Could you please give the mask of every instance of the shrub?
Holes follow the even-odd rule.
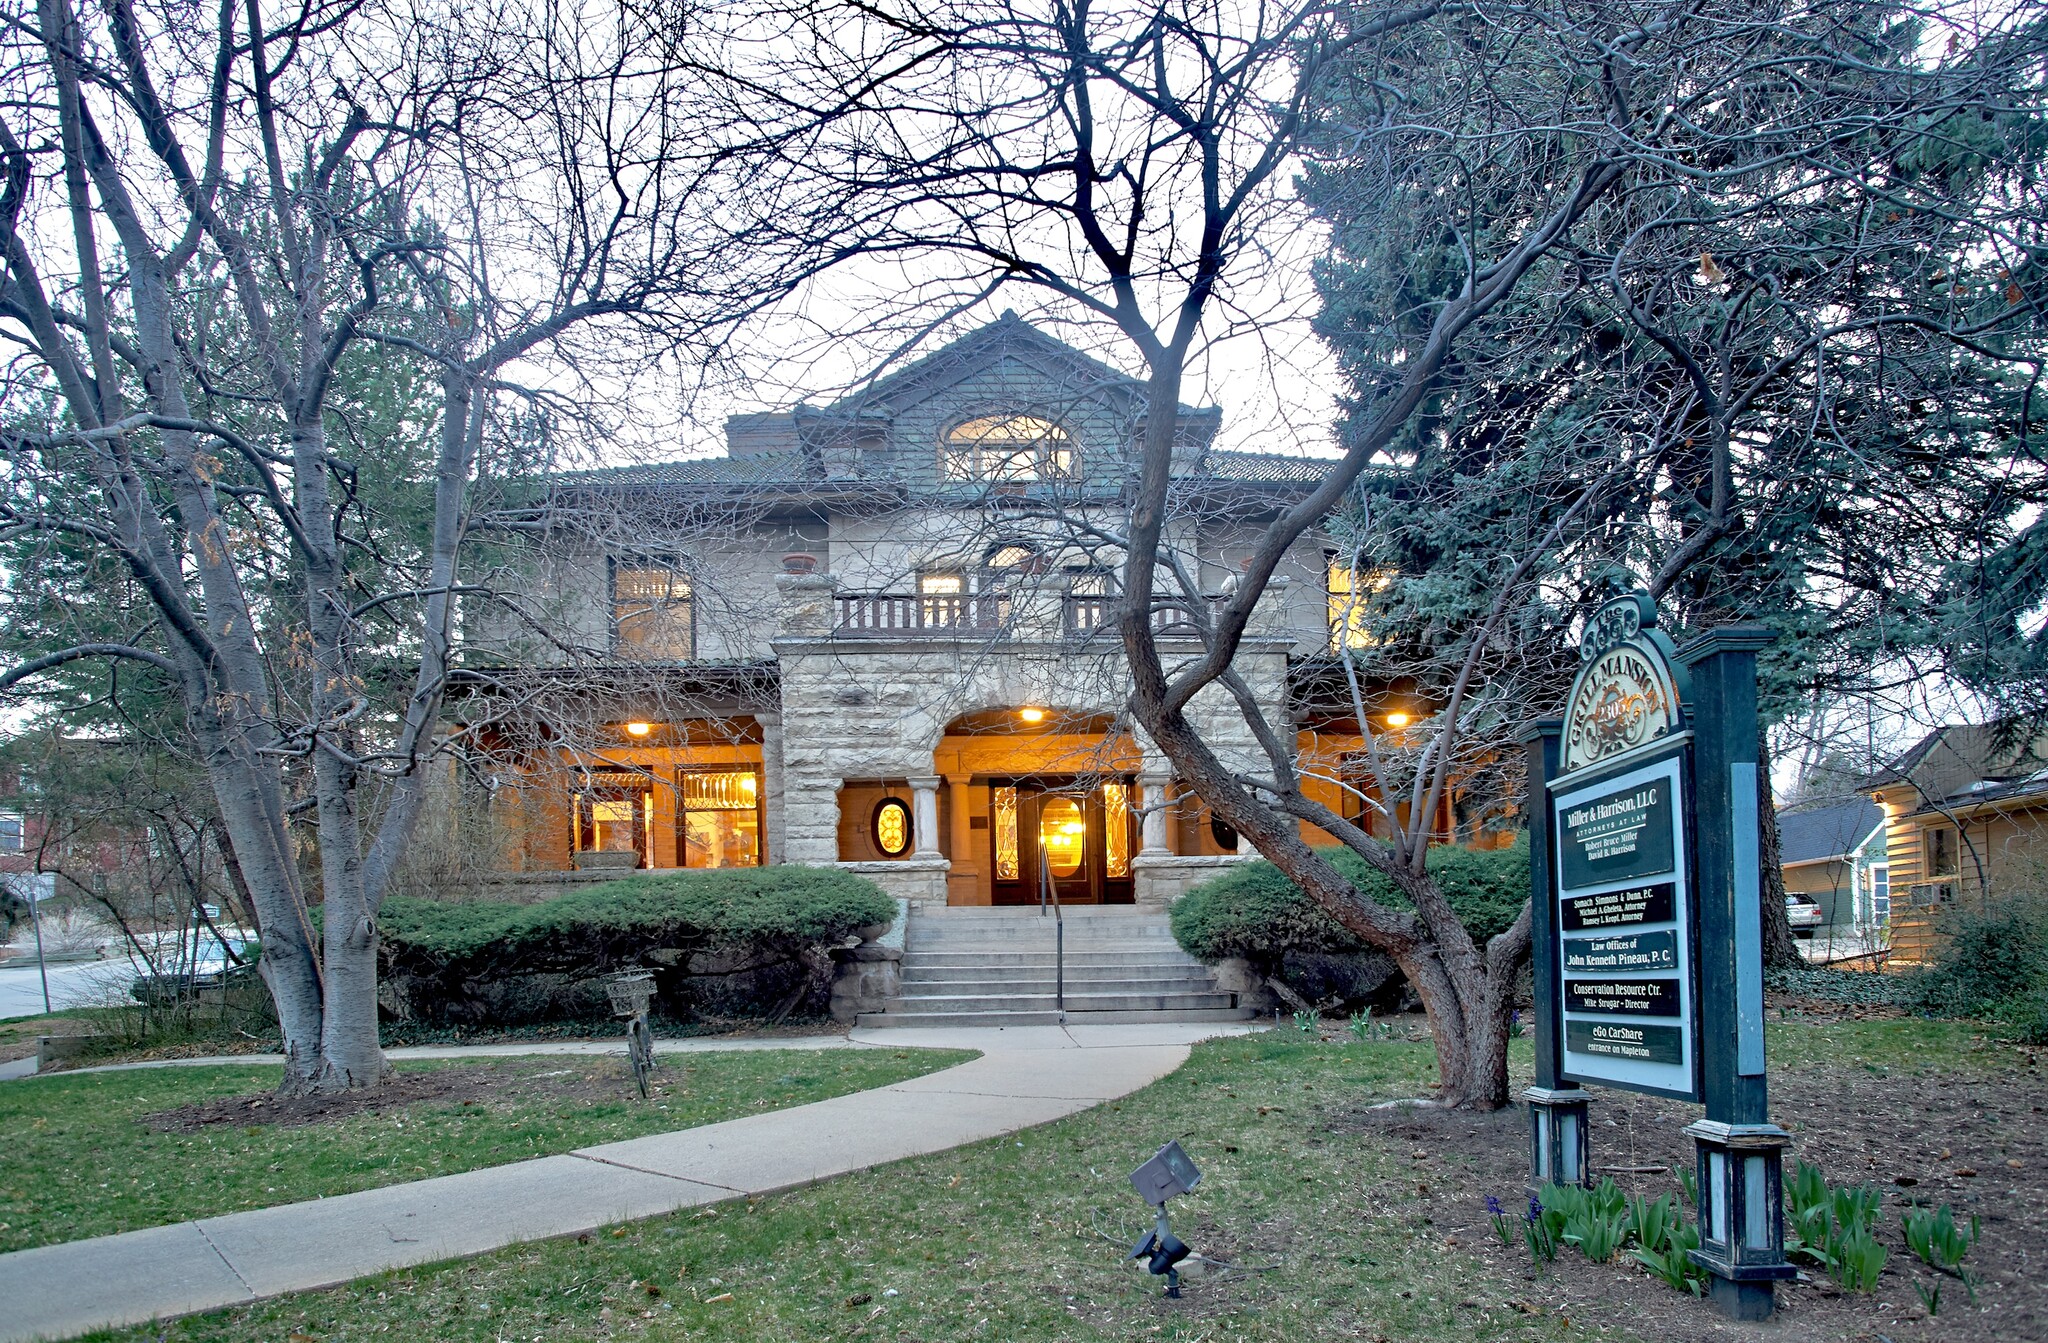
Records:
[[[1988,911],[1958,917],[1953,933],[1934,965],[1915,979],[1913,986],[1919,1009],[1943,1015],[2010,1019],[2026,1034],[2038,1028],[2044,997],[2048,997],[2048,902],[2035,898],[2006,900]]]
[[[1173,932],[1183,949],[1209,963],[1241,956],[1266,978],[1282,984],[1308,1002],[1398,1006],[1406,982],[1388,956],[1369,949],[1272,865],[1262,860],[1240,866],[1187,892],[1172,908]],[[1478,851],[1443,845],[1430,849],[1427,865],[1455,910],[1481,942],[1511,926],[1529,895],[1529,871],[1526,839],[1504,850]],[[1411,905],[1386,877],[1350,850],[1324,850],[1338,870],[1357,887],[1386,906],[1407,909]]]
[[[600,977],[619,968],[653,965],[664,1010],[678,1016],[703,1009],[754,1013],[776,998],[783,1012],[830,989],[826,951],[863,927],[892,920],[897,906],[873,882],[833,868],[775,867],[638,874],[531,905],[476,901],[448,903],[393,896],[385,901],[380,917],[382,968],[391,999],[403,1014],[441,1023],[514,1024],[553,1017],[598,1016],[605,1012]]]
[[[1213,962],[1238,955],[1258,965],[1274,965],[1288,952],[1359,952],[1363,945],[1271,863],[1256,860],[1190,890],[1172,909],[1172,926],[1179,944],[1196,958]],[[1511,926],[1529,896],[1529,858],[1526,838],[1503,850],[1481,851],[1446,845],[1429,850],[1427,865],[1457,914],[1481,943]],[[1325,850],[1336,868],[1361,891],[1389,908],[1412,907],[1387,878],[1350,850]]]

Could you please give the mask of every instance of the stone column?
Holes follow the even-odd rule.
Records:
[[[787,859],[787,842],[784,782],[784,739],[781,713],[764,711],[755,715],[762,734],[762,789],[765,833],[762,838],[764,863],[780,863]]]
[[[915,776],[908,780],[913,793],[914,858],[942,858],[938,842],[937,790],[941,781],[938,776]]]
[[[949,789],[951,864],[949,875],[949,904],[973,903],[977,897],[982,861],[973,839],[971,824],[971,774],[950,774],[945,776]]]
[[[1170,854],[1171,848],[1168,838],[1169,815],[1166,807],[1170,774],[1147,772],[1138,776],[1141,788],[1140,800],[1143,810],[1141,824],[1141,853],[1148,856]]]

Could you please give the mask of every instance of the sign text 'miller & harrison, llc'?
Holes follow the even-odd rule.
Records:
[[[1672,871],[1674,861],[1671,781],[1659,778],[1560,809],[1563,887],[1576,888],[1633,877],[1656,875]]]

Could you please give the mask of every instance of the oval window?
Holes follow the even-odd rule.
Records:
[[[1084,814],[1074,799],[1055,796],[1044,801],[1040,814],[1040,839],[1052,877],[1062,879],[1070,877],[1079,871],[1084,857],[1087,828]]]
[[[891,858],[903,855],[910,847],[913,834],[912,816],[906,804],[900,798],[890,797],[882,800],[875,809],[872,825],[875,846],[884,855]]]
[[[1239,832],[1223,818],[1212,813],[1209,826],[1212,839],[1225,853],[1234,853],[1238,851],[1240,840]]]

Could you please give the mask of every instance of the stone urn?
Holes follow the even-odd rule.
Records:
[[[815,571],[817,564],[817,556],[803,552],[795,552],[782,555],[783,572],[794,575],[808,575]]]

